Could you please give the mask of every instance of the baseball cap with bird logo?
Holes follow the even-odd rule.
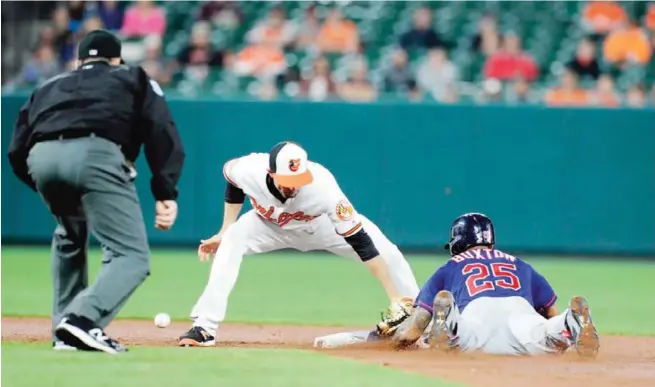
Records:
[[[273,147],[269,154],[269,170],[275,182],[282,187],[293,188],[298,188],[310,184],[313,180],[313,176],[309,168],[309,164],[306,151],[297,143],[285,141],[278,144]]]

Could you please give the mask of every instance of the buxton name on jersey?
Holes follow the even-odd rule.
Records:
[[[483,297],[521,297],[525,299],[537,310],[553,305],[557,298],[552,288],[544,277],[538,273],[525,261],[496,249],[472,249],[454,256],[445,264],[436,271],[421,291],[417,300],[416,305],[431,311],[433,298],[440,290],[449,290],[455,298],[456,303],[461,311],[473,300]]]

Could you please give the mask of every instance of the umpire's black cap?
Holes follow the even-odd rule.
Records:
[[[78,47],[78,59],[81,60],[91,58],[105,58],[109,59],[114,58],[120,58],[122,45],[120,39],[110,32],[106,30],[95,30],[90,32],[83,38]]]

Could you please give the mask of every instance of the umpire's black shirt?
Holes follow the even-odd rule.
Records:
[[[9,148],[9,160],[16,175],[34,190],[35,186],[28,172],[27,157],[30,149],[36,142],[65,138],[85,137],[92,133],[120,145],[127,160],[134,162],[138,156],[141,144],[144,144],[146,158],[152,172],[151,189],[156,200],[175,200],[177,196],[177,184],[180,177],[185,156],[183,146],[161,89],[157,83],[149,78],[141,67],[115,66],[103,61],[94,61],[86,63],[76,70],[53,77],[35,90],[20,111]]]

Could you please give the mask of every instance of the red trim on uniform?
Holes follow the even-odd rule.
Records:
[[[230,160],[224,164],[223,170],[223,174],[226,180],[231,184],[238,188],[240,188],[234,181],[230,179],[227,173],[227,169],[228,165],[229,165],[237,159],[232,159]]]
[[[429,311],[429,312],[433,312],[433,306],[426,304],[420,301],[419,301],[415,306],[424,308],[425,309]]]
[[[343,234],[339,234],[342,235],[343,237],[347,237],[353,234],[359,230],[362,226],[361,222],[360,224],[359,222],[358,224],[349,230],[345,233]]]
[[[547,308],[553,305],[555,302],[557,298],[558,297],[554,294],[552,298],[545,306],[545,308]]]

